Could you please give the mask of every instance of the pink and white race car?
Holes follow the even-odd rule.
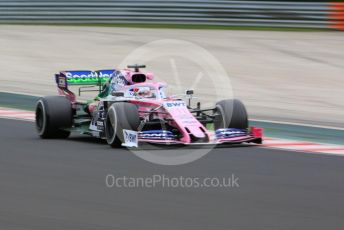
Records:
[[[248,127],[248,117],[244,105],[238,99],[230,99],[217,102],[213,108],[202,109],[199,101],[194,109],[190,106],[193,96],[193,90],[187,90],[184,96],[186,101],[174,96],[167,96],[165,92],[166,84],[153,81],[153,74],[140,72],[141,65],[133,65],[123,70],[75,71],[64,71],[55,75],[58,88],[59,96],[51,96],[40,98],[37,103],[36,110],[36,126],[39,136],[43,138],[67,138],[73,132],[90,135],[95,137],[105,139],[110,146],[117,147],[122,145],[130,147],[137,146],[141,143],[172,144],[190,145],[195,144],[213,144],[262,143],[262,128]],[[98,96],[94,101],[87,103],[76,101],[76,96],[69,88],[74,85],[79,86],[79,95],[86,91],[98,91]]]

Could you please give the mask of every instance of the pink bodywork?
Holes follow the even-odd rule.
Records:
[[[148,100],[142,99],[144,100],[129,100],[129,102],[138,105],[141,117],[147,114],[143,111],[148,111],[152,109],[157,107],[162,106],[161,109],[157,110],[157,113],[162,112],[159,117],[173,119],[170,125],[178,127],[179,131],[184,135],[180,140],[180,142],[185,143],[191,143],[190,133],[191,134],[198,138],[205,138],[207,135],[210,140],[210,134],[207,130],[189,111],[186,106],[173,107],[166,109],[166,105],[170,103],[183,103],[185,102],[176,100],[172,101],[167,99],[165,100]]]
[[[168,140],[140,139],[140,141],[145,142],[157,143],[174,144],[190,144],[191,142],[190,134],[197,138],[204,138],[208,139],[208,143],[218,144],[220,143],[231,142],[235,143],[246,142],[252,141],[259,138],[262,138],[263,129],[255,127],[251,127],[250,133],[246,136],[226,138],[220,139],[215,139],[214,134],[206,129],[194,116],[189,110],[186,105],[184,101],[168,97],[165,98],[148,99],[146,98],[134,99],[129,99],[128,102],[138,105],[139,109],[140,116],[143,117],[148,114],[144,112],[146,112],[155,109],[160,118],[172,119],[171,125],[178,128],[181,133],[183,137],[179,141],[172,140]],[[125,90],[135,87],[140,87],[145,86],[149,87],[154,88],[158,90],[165,84],[161,83],[140,83],[133,86],[126,86]]]
[[[123,69],[125,70],[121,70],[121,72],[128,82],[132,85],[136,84],[138,83],[133,82],[132,79],[133,75],[142,74],[146,76],[147,80],[153,80],[154,78],[154,77],[153,73],[149,73],[135,72],[129,69]]]

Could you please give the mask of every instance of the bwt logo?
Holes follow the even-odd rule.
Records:
[[[167,105],[165,106],[169,108],[174,107],[185,107],[185,105],[186,107],[185,102],[179,101],[175,101],[177,102],[168,102],[164,103]]]

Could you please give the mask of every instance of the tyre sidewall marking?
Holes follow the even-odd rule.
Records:
[[[108,141],[109,145],[111,143],[112,144],[115,140],[117,133],[117,115],[115,110],[113,106],[111,106],[108,112],[108,116],[109,122],[112,127],[113,131],[113,136],[111,138],[110,143]],[[111,122],[111,118],[110,117],[113,113],[113,122],[115,123],[114,126]]]
[[[42,99],[40,99],[36,104],[36,109],[40,103],[41,107],[41,108],[43,116],[43,122],[41,130],[40,129],[40,132],[36,126],[39,135],[44,135],[42,134],[46,131],[47,121],[46,109],[44,103]],[[36,118],[37,120],[37,117]],[[37,127],[37,124],[36,125]]]

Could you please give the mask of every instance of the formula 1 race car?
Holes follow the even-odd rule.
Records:
[[[142,142],[160,144],[181,144],[188,145],[192,144],[253,143],[262,144],[262,128],[248,127],[248,117],[244,105],[238,99],[230,99],[217,102],[213,108],[202,109],[199,101],[194,109],[191,106],[194,90],[185,90],[186,102],[175,96],[167,96],[165,92],[166,84],[152,81],[155,76],[151,73],[144,73],[139,69],[146,67],[142,65],[130,65],[128,69],[120,70],[78,71],[64,71],[55,75],[59,96],[51,96],[40,98],[37,103],[35,112],[36,120],[36,126],[39,136],[43,138],[67,138],[73,132],[90,135],[94,137],[105,139],[110,146],[117,147],[122,145],[130,147],[135,146]],[[78,102],[74,93],[70,90],[70,86],[79,86],[79,96],[82,92],[93,91],[98,91],[98,96],[91,102]]]

